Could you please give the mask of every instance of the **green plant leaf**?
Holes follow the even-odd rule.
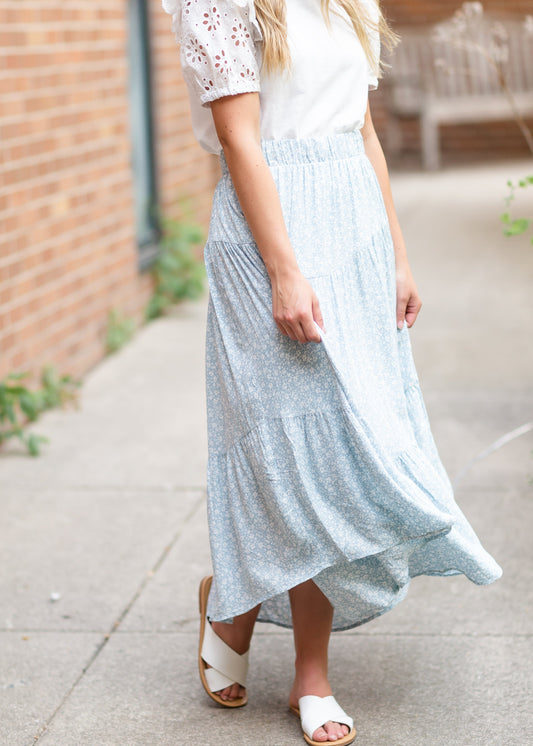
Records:
[[[147,304],[145,310],[145,316],[146,320],[150,320],[159,317],[170,302],[167,299],[163,294],[157,292],[152,295]]]
[[[0,431],[0,443],[2,440],[6,440],[9,438],[14,437],[18,437],[20,438],[22,434],[22,428],[15,428],[10,430],[4,431]]]
[[[23,371],[21,372],[13,372],[8,374],[4,380],[20,380],[30,375],[30,371]]]
[[[12,437],[18,437],[26,446],[31,455],[37,455],[39,451],[39,444],[49,440],[43,436],[32,434],[26,434],[25,428],[28,423],[34,421],[48,406],[62,405],[65,400],[72,397],[71,389],[81,385],[81,381],[76,381],[69,375],[59,376],[53,366],[47,366],[41,372],[42,388],[33,391],[24,386],[11,384],[11,381],[18,381],[27,376],[28,372],[8,374],[0,383],[0,423],[10,423],[8,427],[0,431],[0,443]]]
[[[520,218],[512,221],[504,231],[506,236],[513,236],[520,235],[527,231],[529,227],[531,221],[524,218]]]
[[[108,313],[107,325],[105,337],[106,348],[108,353],[113,353],[122,347],[133,335],[136,325],[134,319],[123,317],[117,310],[113,308]]]
[[[40,451],[40,444],[43,443],[49,442],[45,436],[38,435],[34,433],[30,433],[27,437],[25,441],[30,455],[35,456],[39,455]]]
[[[11,401],[7,401],[5,404],[3,413],[8,420],[13,424],[16,422],[16,415],[14,407]]]
[[[35,420],[42,409],[41,402],[41,398],[35,392],[25,391],[19,396],[19,404],[22,411],[31,421]]]

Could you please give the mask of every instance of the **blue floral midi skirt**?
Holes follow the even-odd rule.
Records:
[[[259,620],[291,627],[291,614],[287,590],[311,577],[334,606],[333,630],[348,629],[386,612],[404,597],[412,576],[464,574],[477,584],[487,584],[501,576],[501,569],[483,547],[458,506],[432,436],[412,356],[407,325],[399,332],[396,323],[395,257],[385,209],[376,175],[366,156],[360,131],[317,138],[263,141],[261,146],[276,183],[291,242],[300,268],[318,295],[326,330],[321,343],[302,344],[281,334],[273,321],[271,287],[266,269],[240,206],[222,153],[222,176],[216,188],[205,256],[210,294],[206,338],[206,368],[208,424],[208,517],[214,577],[207,614],[214,621],[227,621],[262,602]]]

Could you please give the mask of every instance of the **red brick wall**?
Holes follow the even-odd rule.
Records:
[[[477,123],[466,125],[445,126],[440,128],[443,165],[466,161],[479,162],[487,158],[494,159],[508,157],[528,157],[529,151],[514,121],[507,122]],[[436,23],[451,16],[463,4],[458,0],[382,0],[382,7],[392,26],[412,26]],[[521,18],[533,13],[533,0],[485,0],[483,4],[485,11],[502,16],[509,16]],[[419,131],[418,120],[406,121],[402,126],[403,146],[407,156],[411,153],[416,157],[419,153]],[[384,90],[378,90],[371,98],[374,120],[379,133],[384,135],[386,123],[383,98]],[[416,158],[411,158],[410,163],[419,163]],[[385,146],[387,140],[382,138]]]
[[[141,322],[144,306],[151,292],[150,274],[138,272],[138,252],[135,239],[128,109],[127,0],[0,0],[0,135],[2,166],[0,183],[0,377],[13,370],[30,369],[35,375],[46,362],[80,377],[105,355],[103,339],[108,311],[113,308]],[[170,29],[171,17],[163,12],[160,0],[148,0],[151,34],[153,106],[158,191],[163,214],[179,217],[181,199],[188,199],[197,218],[206,226],[218,165],[215,158],[202,152],[191,133],[186,89],[180,74],[178,49]],[[513,155],[525,152],[513,123],[443,128],[445,160],[485,153]],[[396,24],[429,23],[450,15],[459,4],[453,0],[385,0],[385,7]],[[484,6],[497,12],[531,13],[531,0],[489,1]],[[376,123],[383,128],[382,90],[372,96]],[[406,146],[416,149],[418,145],[416,122],[406,126]]]
[[[152,55],[155,77],[153,86],[156,136],[156,151],[159,168],[159,181],[162,207],[170,214],[180,215],[180,199],[191,199],[198,219],[207,226],[211,205],[213,188],[218,174],[218,159],[202,150],[196,141],[191,130],[187,88],[181,76],[179,60],[179,50],[171,30],[171,16],[163,12],[160,0],[151,0]]]
[[[144,306],[151,292],[151,277],[137,269],[138,253],[135,239],[128,111],[127,0],[63,0],[0,0],[0,135],[2,162],[0,195],[0,377],[13,370],[30,369],[35,374],[48,362],[61,371],[80,376],[104,356],[104,332],[110,307],[141,322]],[[159,192],[163,212],[178,215],[177,198],[189,196],[197,218],[206,223],[214,174],[213,159],[200,151],[190,132],[185,89],[180,79],[178,51],[170,29],[170,17],[162,11],[160,0],[150,0],[149,8],[152,25],[154,115]]]

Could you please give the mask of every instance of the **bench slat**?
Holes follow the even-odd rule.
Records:
[[[509,102],[501,87],[496,69],[484,54],[474,49],[459,48],[450,42],[434,36],[435,29],[450,23],[445,22],[436,26],[413,29],[400,29],[402,42],[388,62],[391,66],[385,76],[389,120],[390,142],[400,143],[399,117],[419,116],[421,121],[423,157],[426,168],[437,168],[439,161],[439,147],[438,126],[444,124],[513,119]],[[509,58],[506,68],[506,79],[516,99],[517,107],[523,116],[533,115],[533,38],[527,34],[522,22],[507,19],[502,21],[487,15],[484,24],[477,28],[477,42],[485,51],[493,45],[492,25],[496,20],[503,25],[508,34]]]

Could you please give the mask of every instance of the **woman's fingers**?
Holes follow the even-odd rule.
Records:
[[[315,342],[321,342],[321,337],[315,325],[315,318],[313,308],[313,302],[311,302],[310,307],[305,310],[302,309],[296,313],[291,325],[291,329],[300,343]]]
[[[408,266],[401,266],[397,268],[397,285],[396,318],[398,329],[402,329],[405,322],[409,328],[413,325],[422,305],[412,274]]]
[[[294,333],[291,328],[287,326],[283,323],[279,321],[275,321],[278,328],[283,335],[288,337],[294,341],[297,341],[296,335]]]
[[[410,328],[414,323],[421,308],[422,303],[418,295],[412,295],[407,301],[398,299],[397,308],[397,323],[398,329],[402,329],[405,321]]]
[[[302,322],[302,330],[304,337],[304,342],[312,342],[319,343],[321,340],[321,336],[316,328],[315,321],[313,316],[309,316],[303,324]]]
[[[287,330],[290,338],[303,344],[309,342],[320,342],[321,340],[318,332],[311,317],[303,317],[301,321],[293,321],[290,325],[286,322],[284,326]]]
[[[415,289],[410,289],[408,293],[405,295],[398,294],[397,309],[397,320],[398,328],[402,329],[404,320],[406,322],[408,327],[411,327],[415,321],[422,305],[422,303],[415,286]]]
[[[325,332],[324,322],[323,319],[318,299],[316,295],[313,296],[312,307],[313,317],[314,321],[318,324],[321,329]]]
[[[310,284],[299,272],[286,281],[273,281],[273,313],[275,322],[281,333],[300,343],[321,342],[321,336],[315,324],[323,328],[323,321],[318,300]]]
[[[417,317],[422,305],[420,298],[417,295],[414,299],[413,297],[406,307],[405,318],[408,327],[411,327],[414,323]]]

